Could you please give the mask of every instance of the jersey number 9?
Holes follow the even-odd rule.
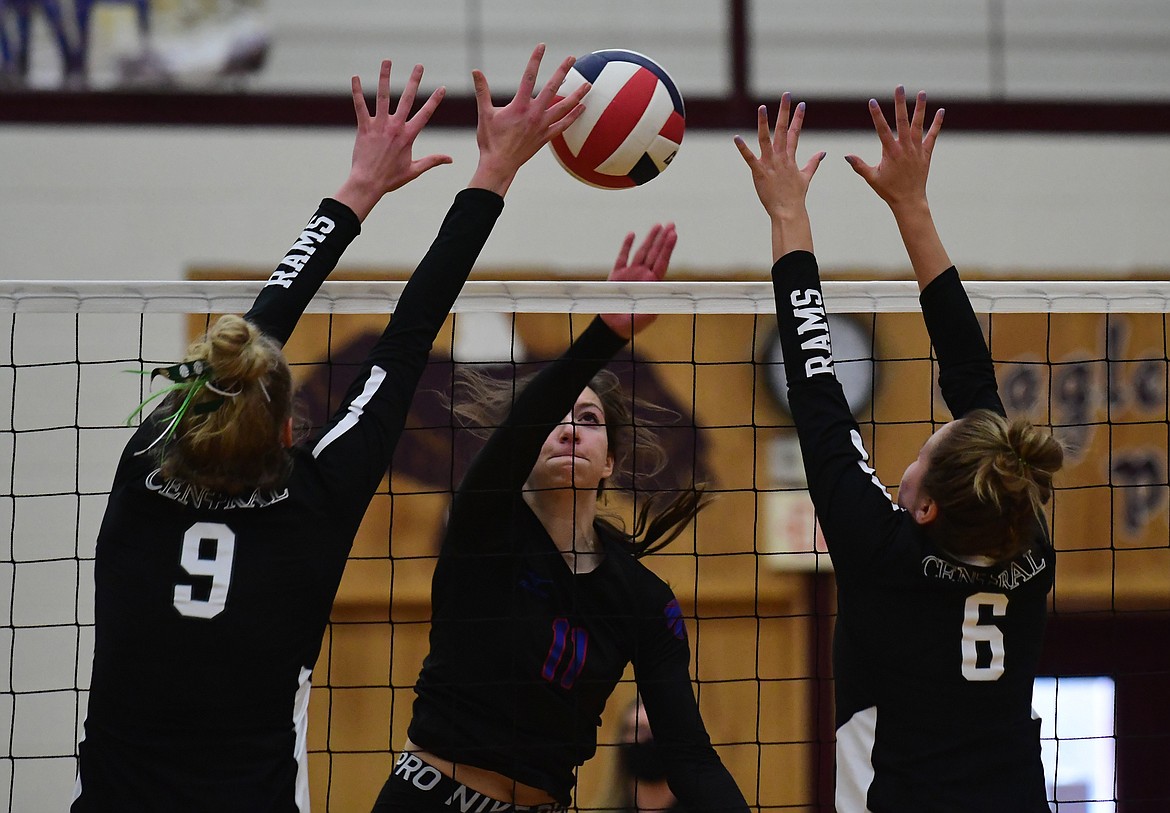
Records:
[[[207,619],[213,618],[225,609],[234,556],[235,534],[227,525],[220,523],[200,522],[192,525],[184,534],[180,563],[188,575],[195,577],[211,577],[211,587],[207,598],[195,598],[193,584],[177,584],[174,589],[173,605],[183,616]],[[209,551],[210,546],[214,546],[214,552],[210,557],[203,555]]]

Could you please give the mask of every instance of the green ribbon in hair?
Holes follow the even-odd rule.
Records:
[[[135,454],[142,454],[161,442],[167,443],[189,410],[194,414],[205,414],[216,411],[224,404],[225,396],[233,396],[239,393],[225,393],[210,384],[213,374],[211,366],[201,359],[165,367],[158,367],[150,371],[132,370],[126,372],[151,377],[161,376],[174,383],[147,397],[126,419],[127,426],[152,402],[173,392],[186,391],[179,406],[163,431],[150,445]],[[218,397],[194,404],[195,398],[205,387],[216,393]]]

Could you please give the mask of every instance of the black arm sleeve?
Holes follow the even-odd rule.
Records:
[[[348,206],[326,197],[265,284],[245,318],[283,346],[291,335],[302,314],[322,283],[335,267],[346,248],[360,232],[360,221]]]
[[[745,813],[749,808],[739,788],[712,745],[695,698],[689,672],[690,652],[681,618],[673,628],[664,621],[669,617],[651,611],[643,622],[638,656],[634,662],[636,683],[645,708],[656,745],[661,749],[667,766],[667,780],[672,791],[687,810],[717,813]]]
[[[502,526],[510,517],[510,496],[519,491],[527,479],[549,433],[571,411],[576,400],[595,375],[627,342],[610,330],[600,318],[595,318],[559,359],[539,372],[518,396],[508,416],[494,432],[471,464],[453,499],[447,543],[475,540],[480,545],[502,540],[502,536],[483,532],[486,528]]]
[[[895,537],[900,512],[870,466],[862,438],[834,372],[831,346],[816,261],[810,252],[796,251],[779,258],[772,271],[778,326],[789,390],[789,402],[798,435],[810,494],[838,576],[844,579],[863,572]]]
[[[362,511],[386,470],[402,431],[413,396],[434,341],[504,206],[501,196],[483,189],[464,189],[457,196],[434,241],[404,289],[389,324],[375,344],[343,400],[312,450],[335,493],[361,507]]]
[[[952,266],[928,285],[921,293],[920,299],[924,320],[939,362],[939,384],[948,407],[954,417],[959,418],[976,408],[990,409],[1002,415],[1007,414],[998,393],[992,360],[980,326],[960,280],[957,270]]]
[[[360,223],[356,215],[344,204],[326,197],[261,290],[251,308],[243,317],[283,346],[288,339],[308,304],[354,238],[360,233]],[[135,432],[123,451],[123,463],[128,464],[157,439],[163,428],[151,412]],[[139,465],[145,465],[151,459],[143,457]]]

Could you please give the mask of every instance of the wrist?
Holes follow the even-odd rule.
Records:
[[[369,182],[351,177],[344,183],[333,197],[334,199],[350,208],[355,214],[360,222],[364,220],[383,196],[381,190]]]
[[[926,219],[931,219],[931,213],[928,201],[925,196],[917,196],[907,199],[889,200],[888,204],[895,219],[899,222]]]
[[[798,213],[793,213],[789,216],[773,217],[772,222],[771,235],[773,262],[788,253],[797,250],[813,251],[811,222],[805,210]]]
[[[798,203],[785,203],[768,207],[768,214],[774,226],[790,224],[808,220],[809,218],[806,206],[802,200]]]
[[[468,188],[482,188],[504,196],[514,179],[517,169],[503,167],[492,161],[482,159],[468,184]]]

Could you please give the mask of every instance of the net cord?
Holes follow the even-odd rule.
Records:
[[[767,281],[666,281],[653,283],[557,280],[553,281],[468,281],[454,307],[455,312],[599,313],[612,312],[675,314],[766,314],[775,312],[772,284]],[[260,289],[258,281],[14,281],[0,282],[0,313],[239,313],[248,310]],[[1170,313],[1170,281],[1090,280],[1062,281],[1012,281],[964,282],[975,311],[983,313]],[[920,311],[917,286],[913,281],[826,281],[822,284],[829,313],[903,313]],[[334,281],[325,283],[307,309],[311,313],[384,313],[394,310],[406,281]]]

